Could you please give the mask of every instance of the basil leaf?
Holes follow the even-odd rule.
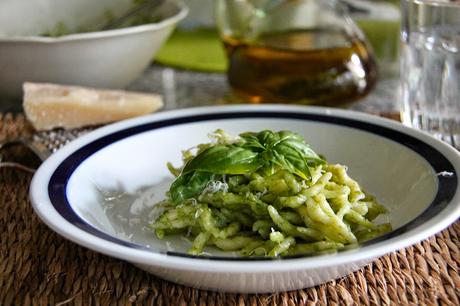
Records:
[[[211,172],[215,174],[245,174],[254,172],[262,166],[258,157],[258,153],[246,148],[241,147],[237,145],[215,145],[203,151],[185,165],[183,172],[185,174],[194,171],[198,171]]]
[[[214,145],[201,152],[186,164],[181,174],[173,183],[170,189],[170,196],[173,203],[178,204],[187,199],[196,196],[202,192],[210,180],[214,179],[215,175],[230,174],[243,174],[255,172],[263,165],[258,158],[258,153],[249,149],[243,148],[237,145]]]
[[[243,139],[243,143],[240,146],[244,148],[250,149],[259,152],[265,150],[264,146],[262,145],[257,137],[257,134],[249,132],[238,135]]]
[[[316,166],[325,162],[322,158],[313,151],[300,135],[289,131],[278,131],[278,140],[271,149],[274,151],[275,162],[285,169],[305,179],[310,177],[310,171],[309,166]]]
[[[201,172],[197,171],[186,174],[180,175],[172,184],[169,191],[172,202],[177,205],[181,203],[187,199],[191,198],[201,193],[207,185],[209,181],[213,180],[215,176],[214,174],[207,172]]]
[[[179,177],[175,180],[170,189],[170,196],[175,205],[189,198],[199,195],[210,181],[217,175],[238,175],[252,173],[258,171],[268,175],[273,173],[279,169],[284,169],[304,179],[310,178],[310,167],[325,163],[324,159],[312,150],[300,135],[289,131],[273,132],[269,130],[265,130],[258,133],[249,132],[240,134],[242,141],[234,144],[217,144],[205,149],[187,163]]]
[[[325,162],[324,160],[312,150],[300,135],[289,131],[273,132],[269,130],[265,130],[258,133],[252,133],[250,132],[241,134],[240,137],[244,140],[243,147],[252,149],[260,153],[259,158],[264,165],[263,167],[264,173],[269,173],[274,171],[275,165],[279,168],[287,170],[305,179],[311,176],[309,166],[316,166]]]
[[[283,141],[281,144],[286,147],[289,147],[295,150],[301,154],[302,154],[304,158],[307,162],[309,166],[315,166],[326,163],[325,162],[325,160],[321,157],[309,147],[310,146],[303,141],[292,140],[294,139],[290,139]]]
[[[266,149],[270,149],[279,141],[279,137],[278,133],[273,132],[269,130],[265,130],[263,131],[258,133],[257,136],[257,137],[260,142]]]
[[[278,135],[278,140],[277,142],[273,144],[273,147],[279,144],[280,143],[290,140],[296,141],[299,142],[304,142],[304,139],[299,135],[290,131],[281,131],[277,133]]]
[[[310,176],[310,172],[308,163],[304,156],[301,152],[290,146],[283,143],[279,143],[273,151],[273,156],[275,157],[274,162],[290,172],[295,174],[299,176],[304,179],[308,179]]]
[[[275,158],[274,156],[274,152],[270,150],[265,150],[265,151],[259,154],[259,157],[264,166],[258,172],[264,176],[268,176],[272,175],[276,172],[277,168],[276,166],[280,166],[275,163],[274,162]]]

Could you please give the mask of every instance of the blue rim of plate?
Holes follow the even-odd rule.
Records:
[[[318,122],[353,128],[387,138],[407,147],[422,156],[431,166],[435,173],[447,172],[451,174],[447,176],[438,176],[438,188],[435,198],[421,214],[405,225],[386,234],[360,244],[359,247],[363,247],[383,241],[402,234],[415,228],[436,215],[445,208],[455,195],[458,183],[458,175],[450,161],[437,149],[414,137],[386,127],[353,119],[320,114],[260,111],[225,112],[187,116],[182,116],[143,124],[116,131],[95,140],[78,149],[63,160],[52,174],[48,184],[48,193],[51,203],[56,211],[67,221],[82,230],[102,239],[127,247],[163,254],[181,257],[220,260],[246,261],[251,260],[273,260],[277,258],[257,257],[200,256],[171,251],[153,251],[146,246],[126,241],[108,234],[92,226],[82,219],[72,208],[67,198],[66,191],[69,179],[78,166],[94,153],[115,142],[144,132],[172,126],[205,121],[257,118],[284,119],[291,119]],[[315,256],[316,255],[306,255],[284,256],[283,259]]]

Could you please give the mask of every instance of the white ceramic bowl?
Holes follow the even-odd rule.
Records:
[[[74,29],[84,26],[85,24],[104,23],[102,16],[109,11],[114,15],[118,15],[130,7],[132,0],[65,0],[5,0],[0,2],[0,97],[17,98],[21,96],[23,81],[48,82],[106,88],[122,88],[130,84],[151,62],[156,52],[170,34],[177,23],[186,16],[188,9],[181,0],[168,0],[159,8],[157,13],[161,21],[149,24],[105,31],[75,34],[56,37],[44,37],[39,35],[54,28],[64,21],[66,28]]]
[[[460,170],[460,156],[457,151],[427,134],[406,127],[396,122],[360,113],[334,109],[286,106],[258,105],[198,108],[166,112],[109,125],[78,139],[53,155],[42,165],[33,178],[30,194],[35,211],[46,224],[63,236],[79,244],[99,252],[128,261],[165,279],[195,287],[234,292],[268,292],[290,290],[312,286],[347,275],[377,257],[413,244],[442,230],[460,216],[460,199],[458,181]],[[315,151],[325,155],[329,162],[338,162],[349,166],[350,175],[357,179],[366,190],[375,195],[389,210],[388,217],[394,228],[392,232],[363,244],[358,248],[337,253],[295,258],[267,259],[238,258],[233,254],[216,251],[206,258],[187,255],[188,243],[178,238],[159,240],[152,233],[141,229],[149,220],[151,205],[162,199],[172,179],[165,165],[168,160],[179,165],[182,150],[207,141],[207,134],[219,127],[233,134],[245,131],[276,130],[288,129],[303,135]]]

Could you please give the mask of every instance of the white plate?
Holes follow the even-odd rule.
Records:
[[[131,262],[148,271],[168,280],[195,287],[234,292],[268,292],[290,290],[312,286],[346,275],[377,257],[413,244],[438,232],[456,220],[460,214],[458,178],[460,157],[457,151],[427,134],[406,127],[396,122],[356,112],[323,108],[265,105],[197,108],[166,112],[109,125],[78,139],[53,155],[40,167],[33,179],[30,194],[35,211],[46,224],[63,236],[90,249]],[[366,190],[375,195],[389,210],[388,217],[394,228],[393,232],[368,242],[355,249],[331,254],[297,258],[265,259],[238,258],[233,254],[216,252],[203,259],[185,254],[190,243],[179,238],[159,240],[153,234],[141,229],[149,220],[150,206],[163,197],[172,179],[165,166],[166,162],[180,163],[181,151],[208,140],[207,134],[218,128],[236,134],[244,131],[277,130],[292,130],[304,136],[316,152],[324,154],[329,161],[348,165],[351,176],[358,180]],[[102,197],[101,192],[114,191],[115,200]]]

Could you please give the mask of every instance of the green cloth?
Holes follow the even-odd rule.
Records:
[[[400,28],[400,23],[396,21],[374,20],[359,19],[355,21],[357,24],[363,31],[374,50],[377,58],[381,60],[392,61],[396,61],[398,57]]]
[[[225,72],[227,67],[227,62],[223,45],[216,30],[212,29],[201,28],[201,29],[192,30],[176,29],[164,46],[159,51],[155,57],[155,61],[162,64],[187,69],[214,72]]]

